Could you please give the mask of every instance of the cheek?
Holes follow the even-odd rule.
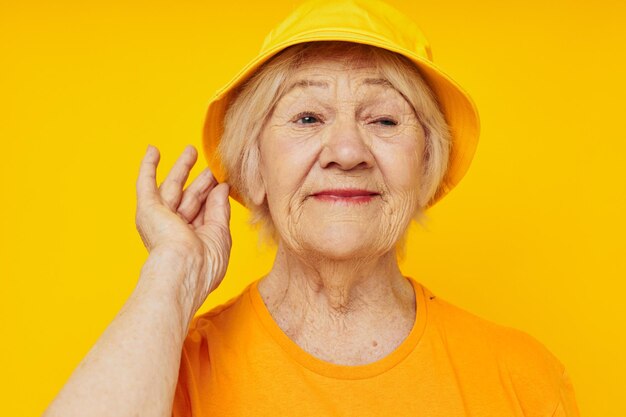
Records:
[[[377,161],[387,192],[383,209],[388,222],[395,227],[400,227],[409,221],[415,212],[419,203],[419,195],[421,184],[422,145],[412,137],[392,142],[381,142],[376,151]]]
[[[303,199],[302,185],[316,160],[316,145],[314,141],[295,138],[280,129],[276,129],[261,144],[261,155],[262,161],[261,170],[267,191],[268,200],[273,200],[274,205],[286,206],[293,203],[292,200]]]
[[[390,144],[382,144],[377,152],[377,163],[387,186],[392,191],[397,193],[413,191],[417,192],[419,188],[421,168],[421,157],[422,153],[420,148],[410,143],[398,143]]]

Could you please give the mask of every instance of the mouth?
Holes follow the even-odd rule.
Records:
[[[333,189],[329,190],[324,190],[311,195],[315,200],[323,202],[329,202],[349,204],[361,204],[368,203],[381,194],[379,193],[362,189]]]

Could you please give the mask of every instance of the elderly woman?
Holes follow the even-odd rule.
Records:
[[[187,188],[183,188],[198,156],[194,147],[187,147],[159,188],[154,180],[160,153],[150,145],[142,161],[137,183],[137,228],[150,254],[132,296],[47,411],[47,416],[274,416],[279,415],[578,416],[571,384],[563,366],[546,348],[525,333],[488,322],[445,302],[398,269],[397,255],[410,222],[449,191],[466,172],[476,145],[479,119],[467,95],[430,62],[429,48],[415,25],[386,5],[369,1],[318,2],[304,4],[267,38],[261,54],[212,100],[207,115],[204,144],[209,166]],[[272,270],[229,302],[194,318],[196,311],[225,276],[231,246],[229,193],[252,211],[252,219],[279,247]]]

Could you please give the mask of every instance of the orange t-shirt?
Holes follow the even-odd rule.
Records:
[[[410,279],[415,289],[417,308],[416,320],[408,337],[390,355],[368,365],[350,366],[331,364],[309,354],[290,339],[275,322],[266,307],[257,288],[258,280],[249,285],[240,295],[225,304],[194,318],[184,345],[173,407],[173,417],[236,416],[435,416],[448,417],[465,416],[574,417],[579,415],[571,382],[562,364],[541,344],[526,333],[490,322],[452,305],[434,295],[415,280]]]

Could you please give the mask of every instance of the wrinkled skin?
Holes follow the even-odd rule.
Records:
[[[288,85],[296,83],[279,101],[262,131],[260,140],[262,184],[257,185],[256,203],[267,199],[273,220],[284,244],[297,253],[340,259],[380,256],[392,248],[404,231],[417,207],[421,157],[424,145],[424,132],[412,108],[399,92],[388,84],[374,81],[381,78],[376,70],[364,60],[348,69],[340,59],[318,58],[303,65],[294,73]],[[357,188],[379,193],[371,201],[364,203],[320,200],[311,196],[322,189]]]
[[[284,332],[304,350],[321,359],[338,364],[355,365],[370,363],[388,355],[407,337],[415,321],[415,294],[409,281],[400,273],[395,255],[395,243],[401,238],[418,206],[421,165],[425,136],[414,110],[401,94],[381,79],[380,73],[365,59],[359,60],[348,68],[343,61],[320,53],[294,72],[287,85],[296,84],[281,97],[263,128],[259,142],[261,159],[260,180],[252,189],[258,190],[252,198],[257,205],[266,201],[280,238],[275,262],[270,273],[259,282],[259,291],[273,318]],[[342,195],[333,190],[347,188],[366,190],[369,195],[355,198]],[[317,195],[322,190],[331,190],[331,195]]]

